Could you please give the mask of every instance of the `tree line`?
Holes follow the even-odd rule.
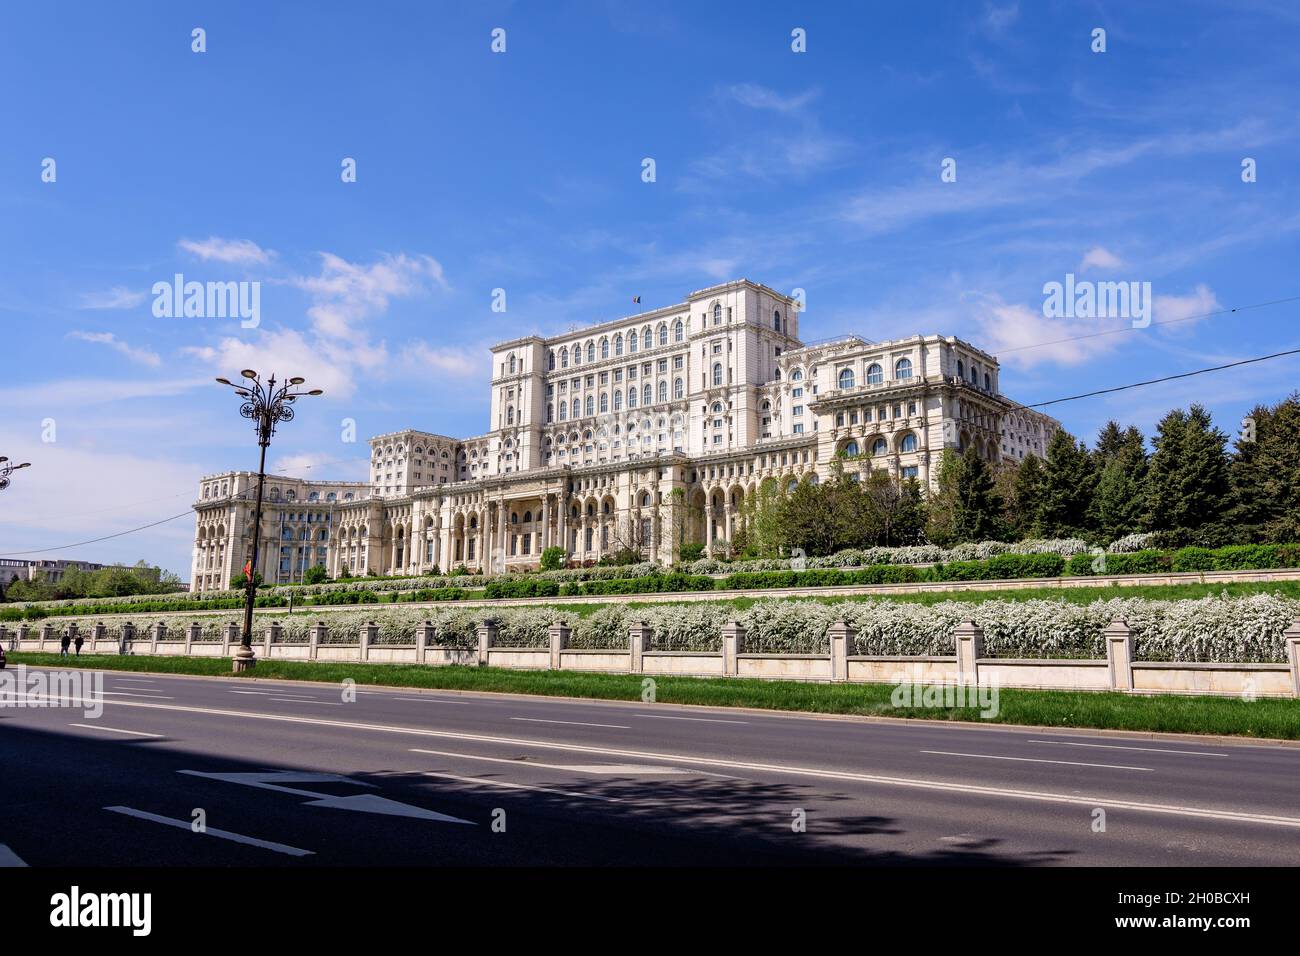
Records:
[[[1273,406],[1257,405],[1244,420],[1240,436],[1232,443],[1201,404],[1171,411],[1161,419],[1149,444],[1140,429],[1110,421],[1102,428],[1092,449],[1063,429],[1052,437],[1042,458],[1032,454],[1017,462],[988,463],[968,447],[962,454],[946,448],[938,465],[936,488],[926,492],[914,478],[898,482],[881,470],[862,477],[844,471],[845,460],[837,461],[829,481],[804,481],[788,491],[768,483],[747,505],[732,551],[744,557],[770,557],[798,548],[813,556],[850,548],[931,543],[946,547],[962,542],[1074,537],[1101,545],[1132,533],[1157,532],[1164,546],[1300,542],[1300,393]]]
[[[76,598],[126,596],[138,594],[173,593],[184,589],[179,577],[175,574],[164,570],[160,572],[142,560],[132,567],[115,565],[88,572],[74,566],[68,567],[57,581],[48,580],[44,573],[38,571],[33,580],[25,580],[12,573],[8,581],[0,581],[0,597],[9,602],[59,600]]]

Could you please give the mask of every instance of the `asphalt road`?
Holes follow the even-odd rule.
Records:
[[[0,707],[0,864],[42,866],[151,865],[708,865],[712,864],[1293,865],[1300,860],[1300,748],[922,723],[867,721],[655,704],[577,701],[500,695],[360,688],[352,701],[335,685],[104,673],[105,705],[97,718],[74,707]]]

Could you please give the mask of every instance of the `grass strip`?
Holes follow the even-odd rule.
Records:
[[[818,713],[1138,731],[1184,733],[1300,740],[1300,700],[1170,695],[1140,696],[1113,693],[999,689],[997,716],[985,719],[975,707],[895,707],[891,700],[895,687],[888,684],[832,684],[729,678],[724,679],[654,676],[654,701],[663,703],[770,709]],[[350,679],[361,685],[524,694],[612,700],[643,700],[646,676],[629,674],[600,674],[570,671],[523,671],[483,667],[263,660],[249,676],[231,675],[231,658],[90,655],[77,658],[24,652],[9,655],[12,664],[93,668],[118,671],[200,675],[242,680],[250,677],[335,682]]]

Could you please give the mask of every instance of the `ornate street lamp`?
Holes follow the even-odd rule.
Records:
[[[245,565],[246,591],[244,622],[241,645],[234,659],[233,670],[237,673],[255,667],[255,658],[251,647],[253,614],[256,594],[255,578],[259,555],[260,527],[265,469],[266,452],[277,423],[291,421],[294,417],[293,403],[301,396],[320,396],[323,390],[293,391],[306,380],[300,377],[291,378],[278,388],[273,374],[264,385],[255,371],[246,369],[240,373],[245,381],[237,385],[224,378],[216,378],[218,383],[232,387],[243,400],[240,410],[241,416],[253,420],[261,449],[253,527],[253,543],[251,560]]]
[[[5,456],[0,456],[0,491],[5,490],[10,484],[10,474],[17,470],[29,467],[29,462],[14,464]]]

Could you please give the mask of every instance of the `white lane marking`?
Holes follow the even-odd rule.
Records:
[[[28,867],[28,864],[19,857],[6,844],[0,844],[0,868],[13,867],[11,868],[24,867]]]
[[[1185,755],[1227,757],[1231,755],[1226,753],[1216,752],[1207,752],[1114,745],[1038,739],[1031,739],[1027,742],[1043,744],[1133,751]]]
[[[219,838],[246,845],[253,846],[292,856],[314,855],[313,851],[305,850],[232,832],[206,826],[199,834]],[[191,820],[171,818],[124,806],[114,806],[102,808],[108,811],[194,832]]]
[[[113,705],[255,720],[311,724],[317,726],[395,734],[465,740],[516,747],[528,747],[615,756],[662,760],[699,766],[710,766],[936,791],[1115,809],[1216,820],[1300,828],[1300,817],[1296,817],[1180,805],[1147,803],[1115,798],[1023,790],[785,765],[753,763],[716,758],[622,750],[585,745],[504,737],[360,722],[180,705],[110,700],[102,702]],[[83,700],[82,704],[93,707],[97,702]]]
[[[637,717],[657,719],[663,719],[700,722],[710,722],[728,724],[738,724],[747,725],[749,721],[743,721],[719,719],[677,716],[653,714],[638,714],[633,715]]]
[[[1008,756],[925,750],[918,751],[924,754],[987,759],[1021,762],[1039,763],[1099,768],[1154,772],[1153,768],[1054,760]]]
[[[147,699],[170,700],[176,699],[173,697],[159,694],[149,693],[105,690],[101,692],[106,695],[133,697],[138,697]]]
[[[284,692],[262,691],[232,690],[228,690],[229,693],[240,695],[247,695],[270,696],[270,695]]]
[[[691,772],[675,768],[628,764],[600,764],[578,765],[544,763],[536,761],[484,756],[416,748],[411,748],[411,752],[425,754],[505,764],[517,767],[527,767],[599,774],[682,774]]]
[[[70,726],[88,729],[126,734],[136,736],[151,738],[160,738],[165,736],[161,734],[141,732],[127,729],[80,723],[70,723]]]
[[[118,678],[114,681],[121,684],[151,684],[156,683],[156,681],[147,679]]]
[[[599,723],[595,723],[561,720],[520,717],[510,717],[511,720],[517,721],[580,726],[613,729],[630,729],[630,726],[622,725],[614,725]]]
[[[453,774],[424,771],[423,775],[431,777],[447,779],[456,781],[501,788],[537,792],[574,798],[594,800],[604,802],[619,802],[618,798],[614,798],[550,788]]]
[[[311,703],[332,706],[343,706],[343,702],[333,701],[325,701],[313,698],[295,698],[271,697],[267,699],[271,701],[297,703]]]

